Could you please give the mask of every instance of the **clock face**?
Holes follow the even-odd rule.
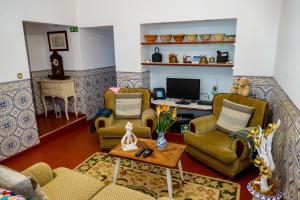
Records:
[[[53,63],[54,66],[58,66],[59,65],[59,61],[57,59],[53,59],[52,63]]]

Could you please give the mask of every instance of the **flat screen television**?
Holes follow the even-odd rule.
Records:
[[[199,100],[200,98],[200,79],[190,79],[172,78],[167,78],[167,81],[166,86],[167,84],[166,91],[167,95],[165,95],[169,98],[187,99],[194,100]]]

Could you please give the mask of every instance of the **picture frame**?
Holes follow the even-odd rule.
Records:
[[[49,48],[50,51],[68,51],[69,49],[68,45],[67,32],[65,31],[54,31],[52,32],[47,32]]]
[[[193,64],[198,64],[200,62],[200,58],[202,57],[198,56],[193,56],[192,61]]]

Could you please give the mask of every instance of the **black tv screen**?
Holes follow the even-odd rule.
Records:
[[[195,100],[199,100],[200,98],[200,79],[191,79],[171,78],[167,78],[167,89],[166,87],[167,97],[170,98],[174,98]]]

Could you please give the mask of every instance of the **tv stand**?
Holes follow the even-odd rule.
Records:
[[[184,99],[182,99],[178,101],[175,101],[175,104],[184,105],[190,105],[191,103],[191,102]]]
[[[175,107],[183,109],[199,110],[202,111],[210,111],[212,110],[212,106],[210,105],[199,105],[195,102],[190,102],[190,104],[176,104],[177,101],[180,101],[180,99],[174,99],[168,98],[164,100],[155,100],[151,99],[151,104],[154,105],[161,105],[165,104],[170,106],[171,107]]]

